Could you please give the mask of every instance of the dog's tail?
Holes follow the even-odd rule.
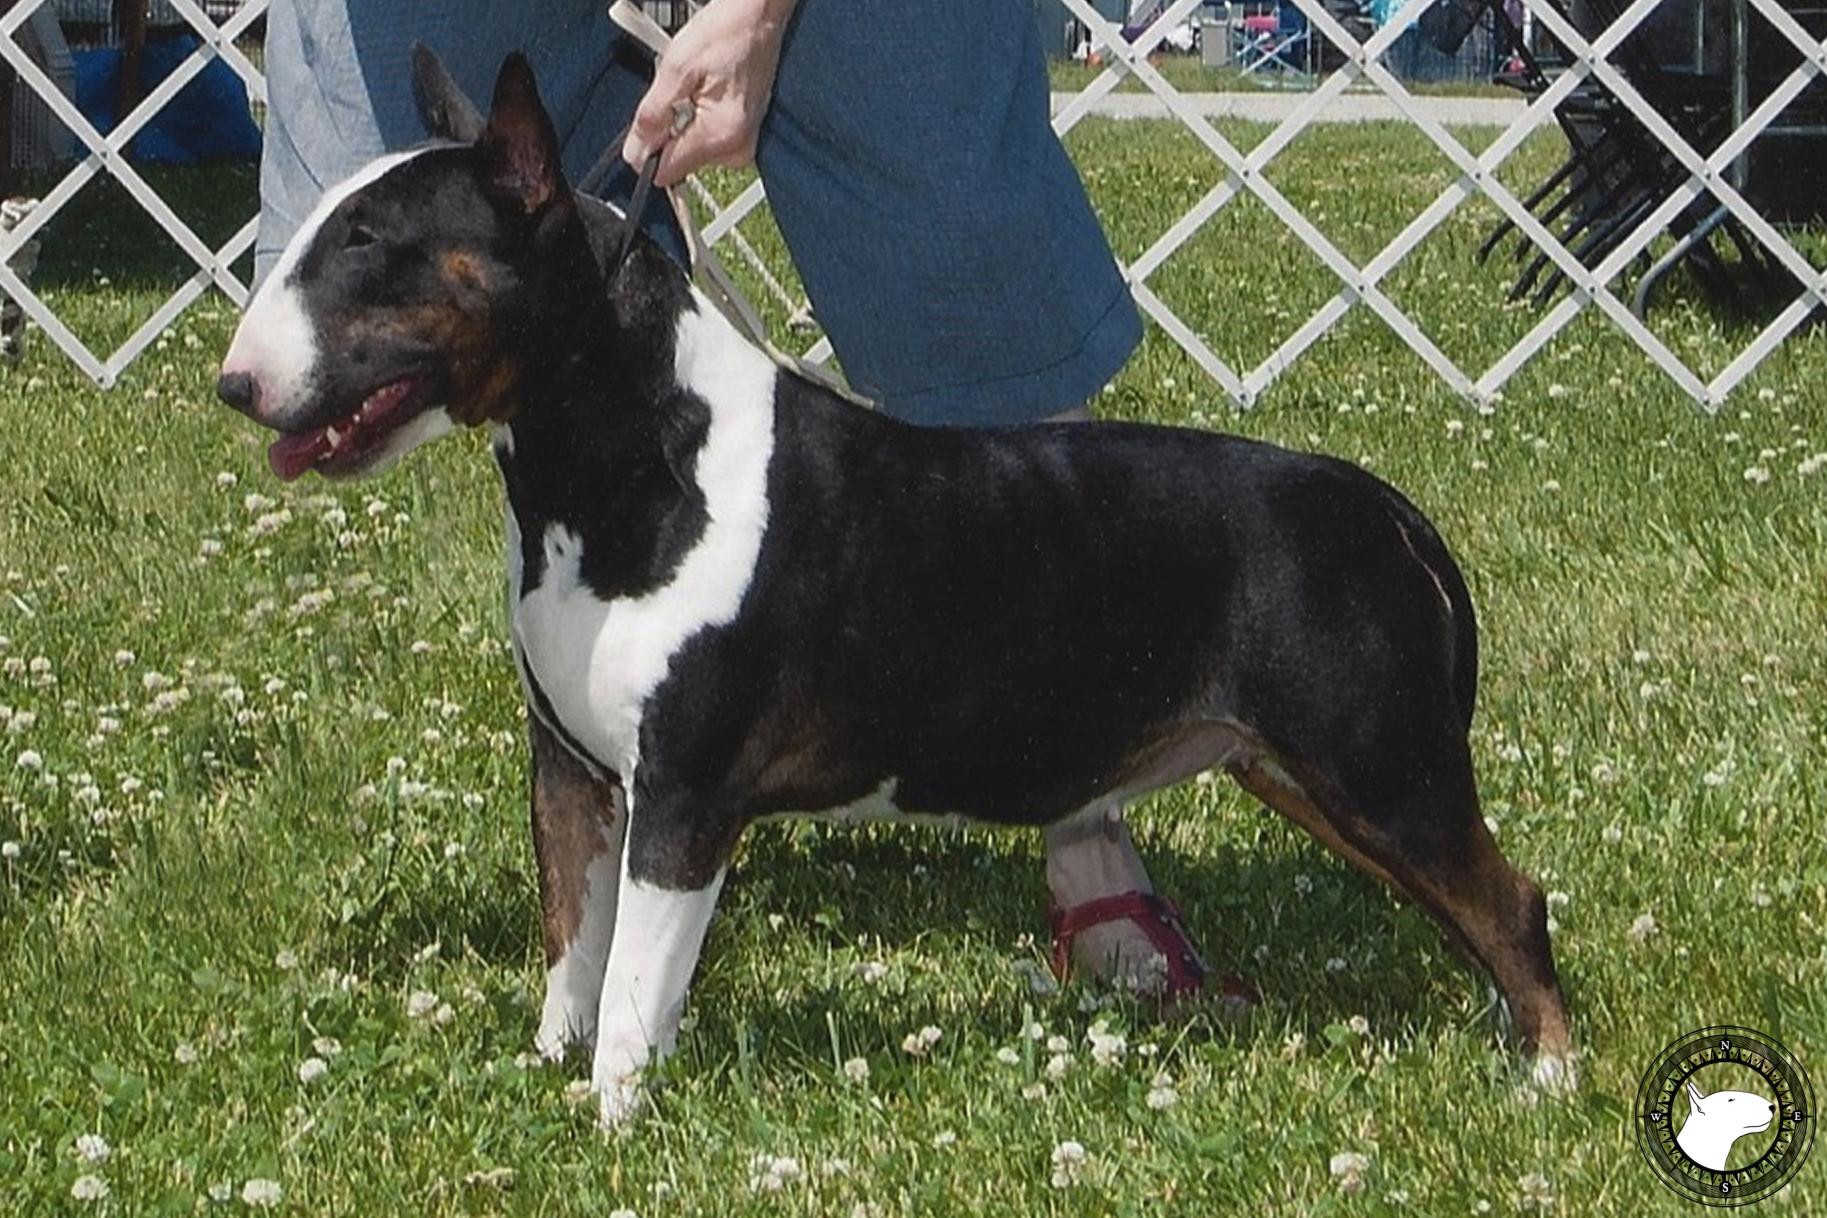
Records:
[[[1391,509],[1417,557],[1437,582],[1447,602],[1451,617],[1450,678],[1464,727],[1469,728],[1475,708],[1478,683],[1479,655],[1476,612],[1461,570],[1433,525],[1417,507],[1398,491],[1385,485],[1385,490],[1391,501]]]

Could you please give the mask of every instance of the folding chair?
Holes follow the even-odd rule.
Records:
[[[1270,71],[1302,76],[1310,75],[1311,31],[1305,12],[1289,0],[1280,0],[1274,12],[1244,17],[1240,27],[1242,39],[1237,57],[1243,75]]]

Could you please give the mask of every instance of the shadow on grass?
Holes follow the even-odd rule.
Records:
[[[118,181],[104,174],[84,186],[41,231],[42,249],[32,286],[41,292],[95,287],[98,274],[107,276],[111,289],[171,292],[196,272],[196,265]],[[251,162],[192,167],[136,166],[137,172],[212,251],[225,243],[258,210],[257,169]],[[56,185],[56,177],[21,183],[19,193],[41,197]],[[236,266],[245,277],[247,259]]]
[[[1217,860],[1174,851],[1147,851],[1150,868],[1162,891],[1175,897],[1215,974],[1240,973],[1260,989],[1263,1003],[1239,1017],[1210,992],[1185,1010],[1163,1014],[1152,1002],[1122,1003],[1132,1027],[1222,1044],[1298,1030],[1318,1044],[1328,1028],[1363,1014],[1384,1035],[1397,1028],[1459,1019],[1453,994],[1461,985],[1481,994],[1488,979],[1457,954],[1431,919],[1416,906],[1392,900],[1379,885],[1324,855],[1252,853],[1224,847]],[[883,955],[983,954],[986,947],[1006,968],[1032,953],[1010,949],[1026,933],[1045,948],[1047,895],[1038,848],[1029,860],[995,851],[966,836],[833,834],[810,838],[757,834],[725,895],[725,909],[746,925],[731,932],[747,941],[761,915],[779,914],[799,940],[825,935],[832,950],[877,943]],[[895,1043],[922,1020],[919,1007],[887,1012],[834,986],[785,997],[756,995],[745,1001],[696,1005],[712,1039],[747,1036],[784,1042],[814,1057],[829,1056],[826,1015],[840,1018],[851,1034]],[[952,998],[991,1024],[1010,1025],[1030,999],[1021,983],[1010,987],[966,985]],[[1075,1011],[1085,989],[1074,985],[1059,996],[1032,999],[1036,1006]],[[713,958],[709,970],[714,989],[745,984],[720,970]],[[1292,904],[1298,875],[1315,882],[1311,895]],[[738,962],[751,945],[745,942],[724,947]],[[1354,962],[1336,974],[1326,966],[1334,957]],[[1266,958],[1254,957],[1256,944],[1267,946]],[[855,879],[838,879],[847,865]]]

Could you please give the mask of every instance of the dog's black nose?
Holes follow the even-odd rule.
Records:
[[[220,399],[230,407],[244,414],[252,415],[256,399],[256,384],[252,374],[244,372],[229,372],[219,376],[216,391]]]

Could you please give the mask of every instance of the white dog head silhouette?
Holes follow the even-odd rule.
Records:
[[[1676,1139],[1683,1152],[1700,1165],[1716,1171],[1723,1171],[1730,1149],[1739,1136],[1766,1130],[1775,1116],[1776,1106],[1763,1096],[1750,1092],[1722,1090],[1703,1095],[1690,1079],[1686,1086],[1689,1102],[1689,1114]]]

